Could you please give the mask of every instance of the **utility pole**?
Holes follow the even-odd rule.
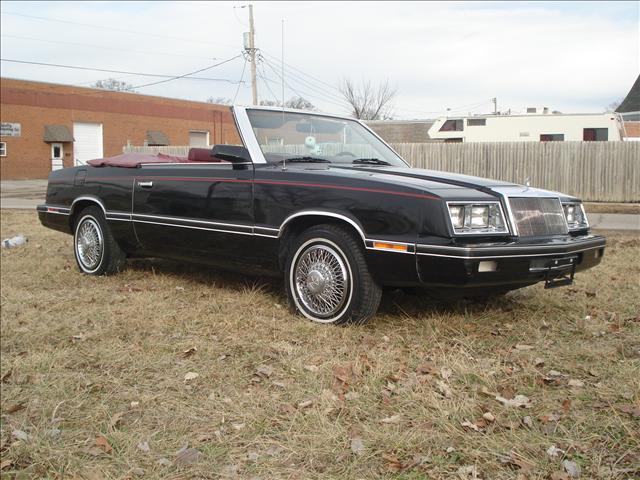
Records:
[[[497,97],[495,97],[491,99],[491,101],[494,105],[494,115],[496,115],[498,114],[497,103]]]
[[[253,12],[253,4],[248,4],[249,12],[249,44],[248,49],[245,44],[245,50],[249,52],[251,65],[252,89],[252,93],[253,105],[257,105],[258,103],[257,85],[256,76],[256,58],[255,35]]]

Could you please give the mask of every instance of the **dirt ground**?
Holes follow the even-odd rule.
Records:
[[[484,303],[434,304],[421,297],[388,292],[378,316],[367,326],[332,327],[313,324],[288,312],[280,282],[154,260],[130,260],[125,271],[111,278],[80,275],[73,259],[71,237],[41,227],[33,212],[1,211],[1,238],[24,232],[30,239],[26,246],[1,252],[1,375],[0,472],[3,478],[85,478],[402,479],[557,479],[570,478],[626,479],[640,477],[640,237],[627,234],[610,234],[603,265],[578,275],[575,285],[550,291],[536,285]]]

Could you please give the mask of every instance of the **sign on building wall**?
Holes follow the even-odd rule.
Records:
[[[10,136],[17,137],[21,136],[21,123],[0,123],[0,136]]]

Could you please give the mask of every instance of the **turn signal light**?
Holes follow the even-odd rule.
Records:
[[[402,251],[406,252],[409,248],[405,245],[380,242],[374,242],[374,248],[391,250],[396,251]]]

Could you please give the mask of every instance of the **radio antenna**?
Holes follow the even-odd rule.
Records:
[[[285,94],[284,71],[284,17],[281,20],[281,81],[282,97],[281,101],[282,109],[282,123],[283,129],[285,122]],[[283,134],[282,141],[283,156],[282,167],[282,171],[286,170],[286,162],[285,139]]]

